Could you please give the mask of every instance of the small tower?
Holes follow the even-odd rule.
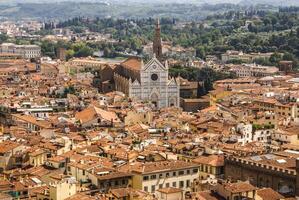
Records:
[[[35,60],[36,68],[36,72],[40,72],[41,70],[41,59],[40,58]]]
[[[158,18],[156,25],[154,38],[153,45],[153,53],[160,62],[162,61],[162,46],[161,35],[161,31],[159,19]]]
[[[57,58],[61,61],[65,61],[66,59],[66,49],[64,48],[58,48],[57,51]]]

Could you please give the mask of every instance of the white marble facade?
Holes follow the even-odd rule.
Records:
[[[173,78],[169,79],[168,72],[168,65],[166,61],[165,66],[156,58],[154,56],[145,66],[142,61],[140,72],[140,82],[136,79],[135,81],[129,80],[129,97],[136,100],[147,101],[151,102],[158,108],[170,107],[171,106],[179,107],[179,85],[178,80]]]

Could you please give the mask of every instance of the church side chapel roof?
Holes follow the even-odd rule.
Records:
[[[169,78],[168,85],[170,86],[174,86],[179,85],[179,80],[178,80],[175,78],[171,78],[170,80]]]
[[[140,71],[141,69],[141,65],[142,61],[141,58],[135,57],[131,57],[129,58],[123,62],[122,61],[121,66],[123,66],[125,68],[133,70]]]

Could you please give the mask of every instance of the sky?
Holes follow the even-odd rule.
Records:
[[[142,3],[193,3],[200,4],[205,3],[211,4],[224,3],[233,3],[238,4],[238,3],[250,5],[248,4],[254,4],[265,3],[270,5],[283,6],[288,6],[292,5],[299,6],[299,0],[0,0],[0,3],[10,4],[19,3],[44,3],[49,2],[47,3],[60,2],[70,1],[75,2],[98,2],[119,3],[124,3],[122,2],[129,3],[137,2]]]
[[[129,0],[0,0],[0,2],[5,3],[19,2],[20,3],[32,2],[36,3],[47,2],[59,2],[65,1],[84,2],[101,2],[105,1],[110,2],[126,2]],[[219,3],[227,2],[230,3],[237,3],[241,1],[239,0],[153,0],[150,2],[174,3],[172,2],[179,3],[183,3],[181,2],[187,3],[191,1],[194,3],[212,3],[210,4]],[[148,0],[130,0],[128,1],[135,2],[148,2]]]

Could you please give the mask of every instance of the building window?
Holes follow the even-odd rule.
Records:
[[[173,176],[176,176],[176,172],[173,172]],[[298,135],[298,137],[299,137],[299,136]]]
[[[163,188],[163,184],[159,184],[159,189],[162,189]]]
[[[184,187],[184,181],[180,181],[179,183],[179,187],[182,188]]]
[[[169,188],[170,186],[170,184],[168,183],[166,183],[166,188]]]
[[[144,176],[143,178],[144,182],[145,180],[149,180],[149,177],[148,176]]]
[[[179,175],[184,175],[184,171],[179,171]]]
[[[193,169],[193,173],[197,173],[198,171],[198,169]]]
[[[174,187],[176,187],[176,182],[173,182],[172,185]]]
[[[190,170],[187,170],[187,174],[190,174]]]
[[[152,185],[151,187],[151,191],[152,193],[155,192],[155,185]]]
[[[186,187],[190,187],[190,180],[187,180],[186,183]]]
[[[156,179],[156,175],[151,175],[151,179],[153,180]]]
[[[146,185],[144,188],[145,193],[146,192],[148,192],[148,187]]]

